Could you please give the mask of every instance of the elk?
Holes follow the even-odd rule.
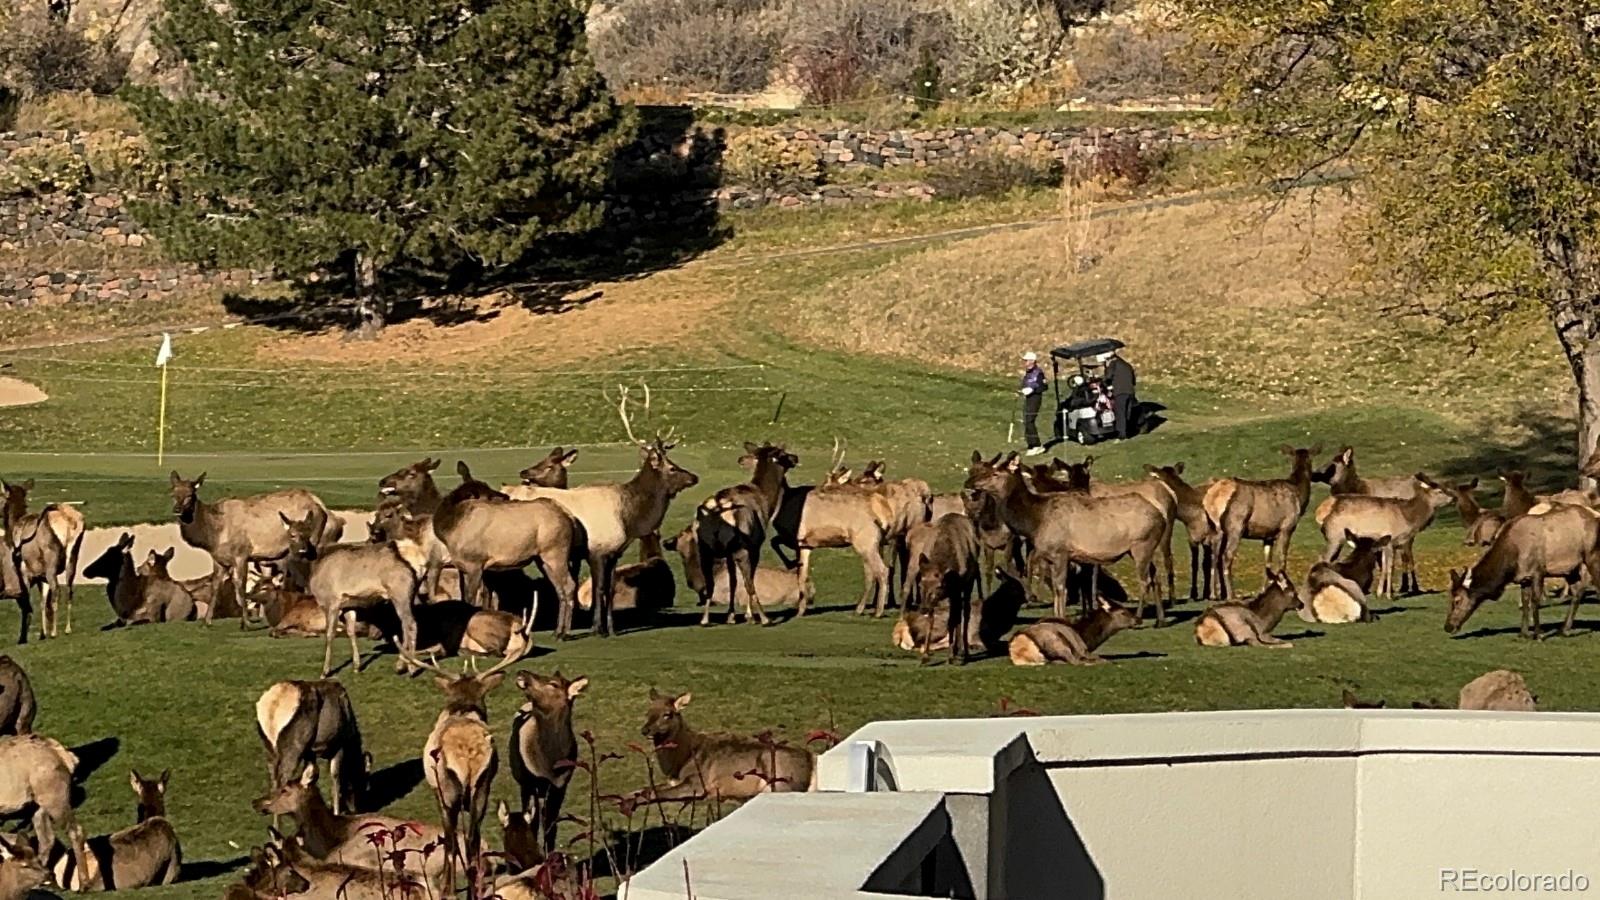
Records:
[[[445,885],[454,885],[454,861],[459,855],[470,884],[476,884],[480,859],[482,822],[488,811],[491,785],[498,768],[498,757],[488,722],[487,695],[503,681],[503,670],[520,661],[521,654],[510,654],[481,674],[450,675],[433,664],[407,660],[436,673],[436,683],[445,696],[445,703],[427,740],[422,756],[426,781],[438,799],[442,815],[447,852]]]
[[[535,561],[561,600],[556,631],[558,638],[570,633],[572,610],[576,601],[578,567],[586,557],[587,537],[580,522],[552,499],[514,501],[473,477],[466,464],[458,461],[457,470],[463,483],[443,499],[433,518],[433,530],[446,545],[462,578],[462,598],[482,606],[484,570],[521,569]]]
[[[185,480],[174,470],[170,473],[171,491],[181,536],[187,543],[210,553],[216,568],[231,578],[236,597],[247,597],[246,580],[250,562],[278,563],[289,554],[289,544],[281,520],[289,516],[310,523],[317,546],[336,542],[343,523],[336,517],[331,517],[322,501],[308,491],[295,489],[241,498],[229,498],[211,504],[200,499],[199,490],[206,478],[204,471],[194,480]]]
[[[649,800],[705,798],[716,800],[747,799],[766,792],[808,791],[815,788],[815,755],[807,749],[779,745],[768,739],[695,732],[681,715],[693,695],[662,695],[652,688],[645,722],[640,734],[652,741],[658,767],[669,783],[646,794]]]
[[[1537,499],[1525,485],[1526,473],[1519,470],[1502,470],[1498,476],[1505,486],[1502,507],[1502,514],[1507,520],[1527,514],[1537,503]]]
[[[107,583],[107,596],[115,618],[112,627],[148,623],[192,620],[197,612],[192,596],[174,581],[153,576],[140,575],[135,567],[132,551],[135,536],[125,531],[116,543],[83,569],[86,578],[104,578]]]
[[[741,460],[752,468],[752,476],[749,482],[720,490],[698,507],[694,523],[703,607],[701,625],[710,624],[711,587],[715,582],[715,565],[720,562],[724,565],[730,587],[728,621],[733,623],[736,613],[735,596],[742,587],[746,621],[768,624],[769,619],[756,592],[755,574],[768,527],[778,507],[786,472],[798,465],[798,458],[779,445],[765,444],[758,446],[745,442],[745,455]],[[802,549],[801,578],[805,578],[806,556]]]
[[[21,571],[24,583],[41,585],[42,597],[41,638],[58,635],[57,610],[61,578],[65,578],[65,633],[72,633],[72,610],[79,558],[85,529],[85,518],[79,510],[69,504],[50,504],[35,515],[27,511],[27,496],[34,486],[33,479],[19,483],[0,482],[5,494],[3,510],[0,516],[10,541],[21,552]]]
[[[1240,645],[1277,648],[1291,648],[1293,643],[1274,637],[1271,633],[1288,612],[1299,609],[1302,604],[1300,595],[1286,573],[1276,570],[1269,574],[1266,586],[1260,595],[1248,601],[1224,601],[1205,610],[1196,621],[1195,631],[1196,641],[1200,646],[1221,647]]]
[[[66,843],[78,871],[85,873],[91,883],[100,875],[92,857],[88,855],[83,831],[74,814],[71,802],[72,777],[78,763],[77,757],[56,741],[39,735],[0,736],[0,818],[8,818],[31,812],[31,819],[39,853],[47,858],[56,845],[58,829],[66,834]]]
[[[557,827],[565,797],[577,760],[578,746],[572,722],[573,704],[590,682],[586,676],[567,680],[558,669],[549,678],[524,670],[517,674],[516,683],[526,699],[513,721],[509,749],[510,769],[521,793],[521,809],[534,833],[540,835],[541,857],[554,849]],[[524,869],[537,863],[522,861]]]
[[[379,504],[369,525],[369,542],[376,543],[407,541],[414,544],[420,549],[424,564],[421,587],[430,603],[441,599],[440,581],[443,570],[452,563],[449,551],[433,530],[433,513],[414,513],[405,506],[405,501],[396,496],[385,497]]]
[[[36,711],[36,698],[29,678],[23,668],[8,655],[0,655],[0,736],[31,734]]]
[[[1525,639],[1542,639],[1538,608],[1544,597],[1544,579],[1561,578],[1569,584],[1593,583],[1600,569],[1600,514],[1578,506],[1556,506],[1507,521],[1475,564],[1465,572],[1451,571],[1450,603],[1445,623],[1445,632],[1454,635],[1483,602],[1496,599],[1514,582],[1522,587],[1520,636]],[[1568,612],[1560,633],[1566,635],[1571,631],[1582,589],[1571,590]]]
[[[1475,491],[1480,481],[1475,477],[1469,482],[1456,485],[1453,489],[1456,496],[1456,508],[1466,530],[1464,542],[1465,546],[1486,546],[1492,542],[1495,534],[1504,523],[1506,519],[1502,512],[1482,508],[1476,500]]]
[[[1026,600],[1026,590],[1018,577],[1004,570],[996,570],[998,585],[973,611],[966,630],[969,645],[975,645],[985,653],[995,653],[1005,642],[1005,636],[1015,626],[1020,608]],[[896,623],[892,632],[892,644],[904,650],[917,650],[929,632],[934,636],[929,649],[935,651],[948,649],[948,605],[939,605],[932,612],[907,611]]]
[[[463,657],[465,668],[475,669],[478,657],[502,657],[508,653],[524,655],[531,647],[531,608],[521,617],[505,611],[482,609],[459,599],[417,605],[414,611],[417,627],[417,654],[432,657]],[[378,638],[399,647],[399,620],[384,606],[372,609],[368,625]],[[402,658],[397,660],[396,671],[404,673],[410,665]]]
[[[4,531],[0,528],[0,599],[9,599],[16,600],[19,608],[19,629],[18,644],[23,644],[27,642],[32,613],[32,607],[27,586],[24,582],[21,570],[20,555]]]
[[[798,570],[761,565],[755,569],[754,588],[757,595],[763,598],[763,605],[789,605],[798,603],[801,596]],[[692,520],[687,527],[664,541],[664,549],[681,555],[685,584],[699,596],[706,596],[704,577],[701,570],[696,526]],[[712,607],[724,603],[731,603],[730,586],[725,569],[714,572],[714,582],[710,591]]]
[[[557,445],[545,458],[522,470],[519,475],[522,484],[538,487],[565,489],[570,486],[569,470],[579,453],[577,448],[568,450]],[[640,537],[640,564],[662,557],[661,537],[659,530]],[[645,408],[649,407],[647,385]]]
[[[1087,491],[1090,497],[1103,498],[1133,495],[1146,500],[1160,512],[1166,524],[1167,532],[1160,540],[1159,547],[1166,577],[1168,599],[1176,597],[1174,570],[1171,551],[1171,535],[1173,524],[1180,516],[1175,492],[1161,480],[1145,480],[1123,483],[1093,482],[1090,472],[1096,457],[1088,456],[1080,463],[1070,464],[1054,458],[1050,465],[1051,471],[1066,476],[1068,490]],[[1142,608],[1136,612],[1142,616]]]
[[[1286,479],[1260,481],[1226,478],[1216,480],[1206,492],[1203,501],[1205,512],[1218,527],[1219,578],[1222,598],[1233,597],[1232,574],[1233,563],[1242,539],[1263,541],[1268,570],[1272,569],[1273,551],[1278,553],[1277,571],[1287,571],[1290,542],[1309,501],[1313,458],[1321,449],[1320,445],[1307,449],[1283,445],[1279,449],[1292,460],[1291,471]]]
[[[497,806],[496,815],[502,829],[504,853],[511,872],[525,872],[541,864],[546,858],[544,840],[534,822],[533,816],[529,813],[511,810],[503,799]]]
[[[948,515],[931,524],[932,532],[917,559],[917,592],[926,612],[932,612],[942,601],[947,608],[945,635],[951,662],[965,663],[971,653],[968,628],[972,609],[971,596],[978,579],[978,539],[972,521],[964,515]],[[934,629],[928,627],[922,635],[921,658],[927,661]]]
[[[1406,500],[1415,495],[1418,486],[1411,476],[1388,476],[1376,478],[1364,478],[1357,473],[1354,451],[1351,446],[1344,446],[1313,479],[1328,484],[1331,495],[1361,495]]]
[[[1496,669],[1481,675],[1462,687],[1458,696],[1457,709],[1472,710],[1530,712],[1536,711],[1536,698],[1529,689],[1524,678],[1518,672],[1502,669]]]
[[[870,461],[854,483],[882,494],[890,503],[893,515],[885,536],[892,545],[893,555],[891,560],[890,579],[891,591],[898,576],[902,596],[906,592],[911,573],[907,535],[912,527],[931,520],[931,491],[926,481],[914,478],[889,481],[885,479],[886,460]]]
[[[1027,627],[1012,638],[1009,647],[1009,657],[1015,666],[1040,666],[1052,663],[1064,663],[1074,665],[1096,665],[1108,662],[1094,651],[1116,633],[1136,626],[1138,621],[1133,611],[1097,596],[1094,608],[1072,622],[1059,618],[1045,618]]]
[[[415,516],[431,516],[437,509],[442,499],[431,473],[441,465],[440,460],[425,457],[382,478],[379,482],[379,507],[389,500],[398,501],[403,509]]]
[[[1359,495],[1337,495],[1318,509],[1318,522],[1326,541],[1322,562],[1332,562],[1347,540],[1355,538],[1388,539],[1388,545],[1384,553],[1377,593],[1383,596],[1392,596],[1395,588],[1393,570],[1397,555],[1403,568],[1400,587],[1405,588],[1408,574],[1412,588],[1420,591],[1411,547],[1416,535],[1431,524],[1438,510],[1456,501],[1453,492],[1419,472],[1414,477],[1415,489],[1408,499]]]
[[[663,558],[655,558],[644,562],[616,567],[614,576],[612,608],[615,613],[653,613],[672,607],[676,593],[676,579],[670,567]],[[580,609],[592,610],[594,605],[593,578],[584,581],[578,589],[577,603]],[[757,590],[761,590],[758,571]]]
[[[1376,621],[1367,604],[1367,594],[1371,589],[1380,556],[1386,552],[1391,539],[1387,537],[1376,539],[1359,537],[1353,540],[1353,551],[1336,562],[1316,562],[1307,574],[1299,614],[1302,621],[1332,624]]]
[[[135,824],[112,834],[91,838],[88,842],[88,850],[97,863],[98,878],[87,882],[68,855],[56,861],[53,871],[55,884],[74,891],[96,890],[119,891],[175,883],[180,874],[182,855],[177,833],[166,815],[165,798],[171,772],[163,771],[157,779],[144,779],[135,769],[130,774],[130,785],[138,799]]]
[[[317,768],[313,765],[306,768],[301,778],[254,801],[252,806],[260,815],[289,816],[299,824],[296,838],[306,854],[313,860],[375,871],[392,870],[394,865],[385,860],[391,850],[401,853],[399,865],[402,874],[439,883],[445,867],[445,839],[440,828],[413,821],[371,814],[337,815],[331,812],[316,786]],[[396,835],[396,839],[381,850],[369,839],[376,828]]]
[[[1191,572],[1189,600],[1211,599],[1213,595],[1213,578],[1216,562],[1216,551],[1220,533],[1216,524],[1204,510],[1204,497],[1212,482],[1192,485],[1184,480],[1184,462],[1167,466],[1144,466],[1146,473],[1166,486],[1173,494],[1176,504],[1176,518],[1185,525],[1190,550]]]
[[[164,553],[151,549],[147,554],[144,564],[138,567],[137,574],[144,577],[175,582],[193,599],[197,616],[202,618],[208,614],[213,614],[215,618],[239,618],[245,615],[245,611],[233,593],[231,580],[218,579],[211,575],[182,580],[172,578],[168,567],[174,552],[170,549]],[[207,611],[215,603],[216,610]]]
[[[256,885],[256,892],[236,894],[244,900],[284,900],[287,896],[299,900],[433,900],[439,896],[411,876],[396,877],[393,873],[361,867],[323,862],[310,858],[298,841],[275,835],[274,842],[252,851],[252,864],[245,877],[245,885]],[[223,900],[233,900],[235,894],[228,894]],[[238,884],[229,890],[239,890]]]
[[[1012,453],[998,466],[975,463],[965,489],[989,494],[997,501],[1008,528],[1031,542],[1036,556],[1050,569],[1054,609],[1058,619],[1065,616],[1070,565],[1109,566],[1125,556],[1131,556],[1145,593],[1135,616],[1153,599],[1157,607],[1157,625],[1165,625],[1165,613],[1154,577],[1153,561],[1163,535],[1170,533],[1170,525],[1156,507],[1142,497],[1131,495],[1097,498],[1074,492],[1039,495],[1025,485],[1016,469],[1016,453]],[[1096,594],[1097,571],[1091,575],[1091,597]]]
[[[280,530],[284,533],[289,556],[310,563],[309,592],[316,600],[324,617],[324,658],[321,677],[326,679],[332,671],[332,650],[335,630],[347,611],[387,602],[392,606],[400,622],[400,652],[414,654],[416,643],[415,599],[422,562],[420,548],[408,542],[319,545],[315,540],[317,526],[313,517],[296,520],[280,513]],[[347,629],[351,645],[353,670],[361,671],[361,659],[353,627]]]
[[[336,680],[281,681],[269,686],[255,703],[257,732],[266,750],[270,789],[278,790],[298,779],[308,765],[314,768],[318,759],[327,760],[333,786],[333,812],[337,815],[359,811],[367,785],[370,756],[364,752],[361,732],[349,694]]]
[[[0,834],[0,900],[47,900],[57,895],[38,890],[51,881],[50,875],[26,840],[9,838]]]
[[[633,478],[625,483],[594,483],[568,489],[541,487],[527,483],[505,487],[503,491],[515,500],[546,499],[557,503],[581,523],[587,536],[587,553],[597,601],[593,629],[596,634],[606,637],[614,633],[613,587],[615,568],[631,542],[658,532],[673,498],[698,483],[698,476],[674,463],[667,454],[675,447],[669,436],[658,435],[652,442],[640,441],[634,435],[626,406],[628,397],[624,390],[618,412],[630,440],[640,448],[641,464]],[[566,626],[570,627],[571,608],[562,608]]]

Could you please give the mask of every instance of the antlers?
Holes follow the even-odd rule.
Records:
[[[628,409],[630,387],[618,384],[619,397],[617,406],[620,419],[630,442],[647,449],[654,445],[655,449],[664,452],[677,446],[673,439],[676,430],[674,425],[663,434],[659,430],[651,443],[638,439],[631,426],[631,419]],[[649,420],[651,405],[651,392],[647,382],[641,379],[639,385],[643,392],[643,403],[644,419]],[[602,392],[609,403],[610,394]]]
[[[830,471],[836,471],[842,468],[845,456],[845,446],[841,439],[836,436],[833,442],[833,455],[830,467]]]

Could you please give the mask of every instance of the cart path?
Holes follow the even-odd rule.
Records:
[[[13,407],[30,405],[46,401],[49,397],[42,389],[28,382],[7,376],[0,376],[0,407]]]
[[[148,551],[152,549],[163,551],[169,547],[176,549],[168,570],[175,579],[185,579],[203,576],[212,572],[212,561],[209,553],[184,543],[175,521],[155,524],[141,524],[123,527],[91,528],[86,531],[79,559],[79,583],[92,583],[82,577],[81,570],[114,545],[125,532],[135,535],[134,558],[136,564],[142,564]],[[371,512],[356,510],[333,511],[343,519],[345,526],[341,541],[358,542],[367,540]]]

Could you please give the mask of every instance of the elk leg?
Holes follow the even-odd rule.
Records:
[[[1534,640],[1542,640],[1544,636],[1541,629],[1540,614],[1540,607],[1545,597],[1546,588],[1544,582],[1544,577],[1542,573],[1535,573],[1532,582],[1532,590],[1530,599],[1532,636]]]
[[[1063,559],[1049,558],[1048,563],[1054,615],[1059,618],[1065,618],[1068,599],[1070,572],[1072,564],[1070,555]]]
[[[339,623],[341,610],[334,604],[323,603],[319,600],[323,608],[325,621],[325,652],[321,678],[326,678],[330,675],[332,668],[332,646],[335,632]]]
[[[593,584],[592,610],[593,614],[592,630],[597,636],[608,637],[613,634],[612,595],[614,587],[613,578],[618,557],[613,554],[606,554],[597,559],[591,559],[591,573]]]
[[[20,593],[17,599],[20,617],[20,627],[18,644],[26,644],[28,639],[28,633],[33,609],[29,594],[29,588],[24,580]]]
[[[1225,532],[1220,535],[1218,543],[1217,562],[1218,599],[1224,601],[1231,599],[1233,595],[1232,576],[1233,563],[1237,548],[1238,537],[1229,532]]]
[[[716,566],[719,561],[708,543],[702,542],[699,548],[699,563],[703,581],[706,586],[706,592],[700,625],[704,627],[710,625],[710,618],[712,606],[715,598],[715,582]],[[733,584],[729,583],[728,588],[729,592],[730,614],[731,614]],[[710,536],[702,534],[702,538]]]
[[[737,567],[733,556],[729,556],[724,561],[724,567],[727,573],[728,593],[728,609],[724,624],[734,624],[737,620],[737,600],[740,587]],[[749,602],[745,601],[745,615],[748,620],[751,613]]]
[[[1169,520],[1161,538],[1160,551],[1166,577],[1166,599],[1170,601],[1176,601],[1174,561],[1171,545],[1174,529],[1173,522]]]
[[[1160,590],[1160,586],[1155,577],[1154,566],[1148,566],[1150,575],[1145,587],[1146,596],[1153,602],[1156,612],[1156,628],[1162,628],[1166,626],[1165,606]],[[1163,544],[1167,548],[1170,556],[1170,544]]]
[[[748,550],[742,550],[734,556],[734,567],[742,571],[746,608],[745,614],[747,622],[757,621],[751,614],[752,604],[761,625],[770,625],[770,620],[763,607],[756,589],[756,564],[755,554]]]
[[[950,661],[954,664],[963,664],[969,659],[970,651],[966,637],[968,619],[970,615],[971,597],[971,584],[968,582],[958,586],[951,599],[949,614],[947,618],[947,635]],[[958,640],[960,645],[958,651],[957,644]]]
[[[874,618],[881,618],[885,612],[885,604],[889,590],[889,572],[878,549],[878,541],[864,542],[857,552],[862,556],[865,583],[862,598],[857,607],[857,615],[863,614],[868,596],[875,596],[874,609]]]
[[[806,613],[813,599],[813,590],[810,578],[810,558],[812,551],[809,547],[800,547],[797,554],[799,570],[798,578],[799,582],[799,601],[797,607],[796,618],[803,617]],[[776,544],[773,549],[777,549]]]
[[[55,624],[57,608],[57,601],[54,578],[48,578],[40,584],[41,598],[41,608],[39,637],[42,640],[55,636]]]

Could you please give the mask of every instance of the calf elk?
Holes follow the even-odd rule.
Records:
[[[290,816],[299,824],[296,838],[306,854],[314,860],[376,871],[393,871],[396,864],[403,875],[424,878],[437,885],[444,871],[445,858],[449,856],[441,829],[415,821],[369,814],[353,815],[332,813],[316,787],[316,767],[308,766],[300,779],[254,801],[253,806],[260,815]],[[380,829],[396,838],[384,849],[379,849],[372,839],[373,832]]]
[[[296,781],[309,765],[314,768],[318,759],[327,760],[333,786],[333,810],[336,815],[359,811],[367,785],[369,758],[364,751],[361,731],[347,690],[335,680],[277,682],[266,689],[254,705],[258,734],[265,746],[271,789],[277,790]]]
[[[0,655],[0,736],[31,734],[36,711],[36,698],[29,678],[24,670],[10,656]]]
[[[130,784],[138,800],[135,825],[112,834],[90,838],[87,849],[96,862],[97,877],[87,881],[70,857],[62,857],[53,867],[56,885],[75,891],[95,890],[120,891],[158,885],[173,885],[179,877],[182,861],[181,847],[174,827],[166,817],[165,799],[170,773],[164,770],[158,779],[145,779],[135,770],[130,772]]]
[[[400,623],[402,653],[415,654],[417,633],[414,606],[422,562],[420,549],[413,543],[403,542],[320,545],[315,541],[316,523],[312,518],[295,520],[280,514],[280,530],[284,532],[293,557],[311,562],[309,593],[315,597],[324,617],[324,658],[321,677],[326,679],[332,670],[332,648],[335,630],[346,611],[386,602],[392,605]],[[349,629],[353,669],[360,671],[361,661],[354,630]]]
[[[41,638],[58,635],[57,612],[60,581],[65,579],[65,632],[72,633],[72,610],[79,558],[85,527],[84,515],[72,505],[51,504],[35,515],[27,511],[27,495],[35,483],[30,479],[21,483],[0,482],[5,495],[3,511],[0,516],[9,539],[21,554],[21,570],[25,583],[41,585],[42,595]]]
[[[522,812],[528,817],[528,823],[541,837],[541,856],[553,851],[561,809],[576,764],[578,748],[572,721],[573,703],[588,684],[588,678],[565,679],[559,670],[547,678],[528,671],[518,672],[516,683],[526,699],[512,724],[509,756],[512,775],[520,788]],[[524,869],[535,863],[523,862]]]
[[[83,830],[75,817],[71,803],[72,777],[78,763],[77,757],[56,741],[42,736],[29,734],[0,738],[0,819],[30,812],[39,853],[47,858],[56,846],[58,828],[65,832],[68,847],[78,871],[86,873],[92,883],[99,873],[87,851]]]
[[[643,562],[617,567],[614,573],[612,607],[615,613],[650,614],[672,607],[676,592],[676,579],[670,567],[663,558],[654,558]],[[580,609],[594,610],[593,578],[584,581],[579,588],[577,600]]]
[[[1273,552],[1278,553],[1277,572],[1287,571],[1289,546],[1299,522],[1308,505],[1313,474],[1313,457],[1320,452],[1320,445],[1307,449],[1284,445],[1279,449],[1292,460],[1290,475],[1285,479],[1254,481],[1230,478],[1218,479],[1207,491],[1203,501],[1206,514],[1219,526],[1218,553],[1222,598],[1233,597],[1232,568],[1241,541],[1246,539],[1263,541],[1268,568],[1272,570]]]
[[[1284,572],[1274,572],[1269,575],[1267,585],[1261,594],[1249,601],[1225,601],[1205,610],[1197,620],[1195,628],[1196,642],[1202,646],[1221,647],[1240,645],[1289,648],[1293,643],[1274,637],[1271,633],[1289,611],[1300,609],[1302,602],[1294,585]]]
[[[1593,583],[1600,569],[1600,515],[1582,506],[1556,506],[1542,512],[1517,517],[1507,521],[1478,561],[1466,572],[1451,571],[1450,604],[1444,628],[1447,633],[1454,635],[1483,602],[1497,599],[1513,582],[1522,586],[1520,637],[1542,639],[1538,610],[1544,597],[1544,579],[1554,577],[1577,585],[1571,592],[1568,612],[1560,633],[1570,634],[1585,579]]]
[[[1101,598],[1096,598],[1095,607],[1072,622],[1059,618],[1045,618],[1027,627],[1012,638],[1009,647],[1010,659],[1015,666],[1041,666],[1050,663],[1065,663],[1073,665],[1096,665],[1108,662],[1094,651],[1116,633],[1137,626],[1138,620],[1131,610]]]
[[[640,733],[653,742],[657,764],[669,784],[646,793],[648,800],[707,798],[715,800],[745,799],[767,792],[809,791],[815,788],[815,755],[806,749],[783,746],[766,740],[722,734],[718,735],[695,732],[681,714],[692,698],[688,693],[676,696],[663,695],[652,689],[646,719]]]
[[[193,598],[182,586],[168,578],[139,574],[133,560],[134,535],[124,532],[117,543],[83,569],[85,577],[106,579],[107,596],[116,620],[111,627],[148,623],[191,620],[195,617],[196,609]]]
[[[1402,567],[1400,586],[1402,591],[1408,586],[1420,592],[1412,546],[1415,536],[1432,522],[1438,510],[1455,502],[1454,493],[1418,472],[1414,477],[1415,488],[1411,496],[1405,499],[1359,495],[1338,495],[1319,508],[1317,519],[1326,540],[1322,561],[1332,561],[1349,538],[1388,539],[1376,593],[1391,597],[1395,591],[1393,571],[1397,555]]]

